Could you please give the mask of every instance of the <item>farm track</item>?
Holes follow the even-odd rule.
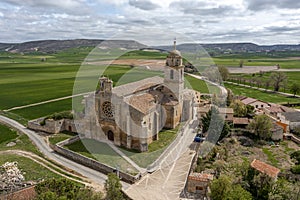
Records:
[[[84,93],[73,95],[62,97],[54,99],[49,100],[36,103],[20,106],[15,107],[4,110],[2,111],[8,112],[10,111],[17,110],[30,107],[36,106],[49,103],[54,102],[55,102],[71,98],[85,95],[89,94],[90,92],[86,93]]]

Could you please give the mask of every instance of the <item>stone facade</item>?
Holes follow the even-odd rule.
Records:
[[[184,67],[182,64],[182,58],[180,52],[176,50],[176,45],[167,57],[164,72],[164,78],[160,77],[154,77],[145,79],[116,87],[113,87],[113,82],[106,77],[101,77],[99,81],[99,88],[95,93],[85,97],[85,110],[84,117],[81,122],[82,131],[78,130],[86,135],[85,137],[98,140],[109,140],[113,141],[115,145],[122,146],[131,149],[135,149],[143,152],[148,150],[148,145],[154,141],[159,139],[159,133],[163,128],[168,129],[172,129],[179,125],[179,123],[192,119],[195,115],[194,110],[195,94],[194,90],[184,89]]]
[[[208,194],[209,184],[213,179],[213,175],[209,174],[201,173],[196,173],[194,172],[190,174],[188,178],[187,188],[188,192],[203,195],[201,196],[205,196]]]

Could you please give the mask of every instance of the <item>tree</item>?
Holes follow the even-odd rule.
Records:
[[[211,192],[210,197],[214,200],[223,200],[224,198],[228,193],[231,189],[231,181],[229,177],[225,175],[221,175],[218,179],[214,179],[211,183],[210,190],[211,188]]]
[[[246,190],[240,185],[235,185],[231,188],[233,189],[229,191],[224,199],[227,200],[251,200],[253,199],[251,193]]]
[[[227,80],[229,76],[229,72],[227,68],[223,66],[218,66],[218,69],[222,78],[223,81],[226,81]]]
[[[300,164],[300,150],[293,152],[290,156],[291,159],[295,159],[296,160],[296,164]]]
[[[239,100],[234,100],[230,105],[231,109],[232,107],[234,111],[234,116],[237,117],[252,117],[254,114],[254,107],[250,105],[246,105],[244,104]]]
[[[280,200],[293,199],[297,199],[297,192],[299,192],[299,188],[298,191],[295,191],[295,189],[292,184],[287,181],[287,180],[280,178],[274,184],[272,190],[269,194],[269,196],[268,200]],[[296,186],[297,188],[297,185]]]
[[[274,89],[274,91],[279,91],[280,88],[283,82],[287,80],[287,77],[285,73],[281,72],[273,72],[270,77],[271,82],[272,81]]]
[[[120,200],[124,199],[123,196],[122,191],[121,193],[122,186],[118,177],[115,173],[109,173],[108,176],[108,178],[105,183],[105,187],[107,194],[106,199],[109,200]]]
[[[266,91],[270,86],[271,84],[271,80],[269,79],[264,82],[265,87]]]
[[[96,192],[95,192],[90,188],[83,187],[65,178],[61,178],[59,179],[50,179],[42,182],[36,185],[35,190],[37,194],[37,199],[40,200],[80,200],[84,199],[97,200],[101,200],[102,198],[102,193]]]
[[[234,112],[234,116],[239,117],[244,117],[246,115],[247,111],[247,109],[245,105],[239,100],[235,100],[230,104],[230,108],[233,108]]]
[[[229,105],[233,102],[234,96],[234,95],[232,91],[233,90],[231,90],[227,88],[226,87],[227,92],[227,96],[226,103],[227,106],[231,106]]]
[[[213,142],[215,142],[221,140],[225,137],[231,132],[231,128],[229,124],[226,122],[224,120],[219,114],[216,108],[212,107],[212,108],[206,115],[201,118],[202,128],[203,133],[209,132],[208,133],[207,140]]]
[[[269,198],[269,193],[271,193],[275,182],[274,181],[273,179],[266,174],[262,173],[257,174],[259,175],[254,176],[252,183],[252,195],[257,198],[255,199],[264,200],[268,200]]]
[[[272,123],[269,117],[268,116],[263,114],[264,115],[261,115],[255,116],[253,121],[248,125],[248,129],[251,131],[260,138],[266,140],[264,139],[269,139],[271,136],[271,132],[270,130],[272,126]]]
[[[244,65],[244,60],[240,60],[239,65],[239,66],[241,69]]]
[[[290,88],[291,91],[294,95],[295,97],[297,93],[298,94],[300,91],[300,85],[296,83],[293,83]]]

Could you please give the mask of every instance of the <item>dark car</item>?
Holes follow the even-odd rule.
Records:
[[[205,138],[204,137],[200,137],[196,136],[194,139],[194,142],[198,142],[199,143],[205,141]]]

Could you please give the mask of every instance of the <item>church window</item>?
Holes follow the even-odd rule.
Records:
[[[174,79],[174,71],[172,69],[170,72],[170,79]]]

